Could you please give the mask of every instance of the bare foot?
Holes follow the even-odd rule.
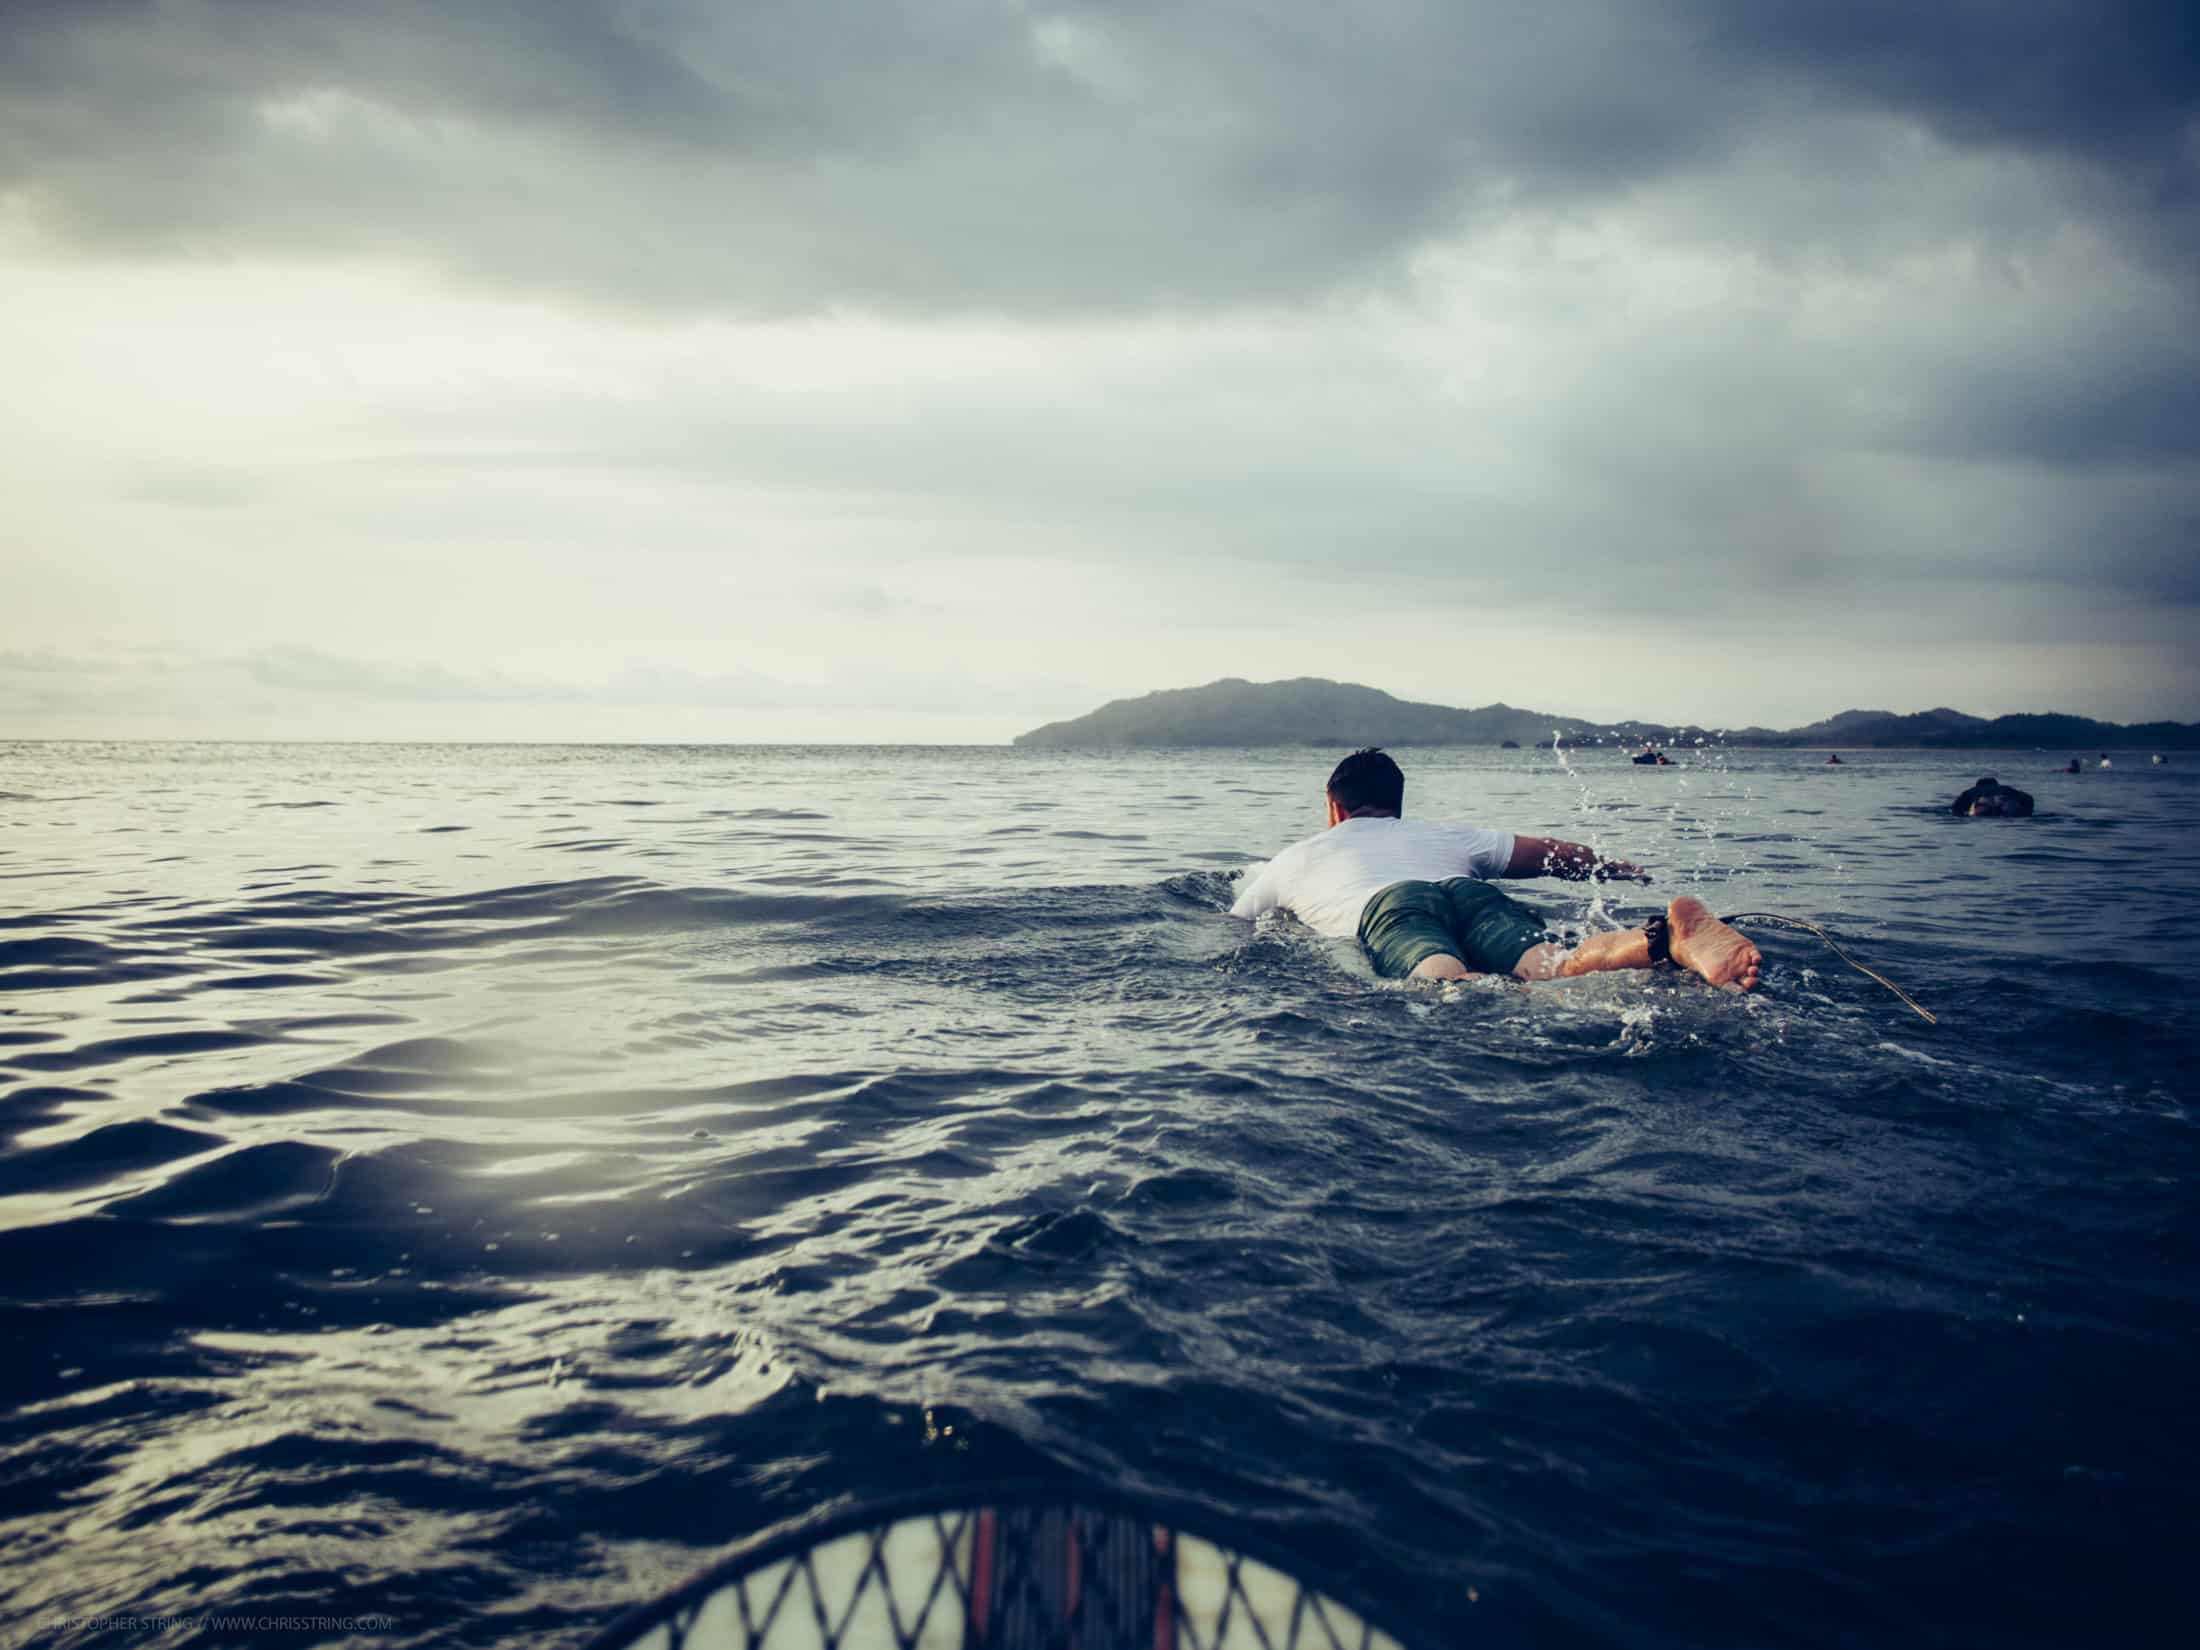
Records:
[[[1761,958],[1757,949],[1738,931],[1713,916],[1699,899],[1682,895],[1668,905],[1671,958],[1714,985],[1748,991],[1758,983]]]

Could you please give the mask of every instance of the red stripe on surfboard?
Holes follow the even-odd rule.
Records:
[[[996,1534],[996,1515],[993,1509],[987,1508],[979,1511],[974,1538],[971,1613],[974,1641],[982,1646],[987,1637]]]

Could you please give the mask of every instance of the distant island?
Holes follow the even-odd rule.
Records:
[[[1232,678],[1197,687],[1164,690],[1107,704],[1085,716],[1044,725],[1015,737],[1018,747],[1082,749],[1305,745],[1339,749],[1365,746],[1549,744],[1554,734],[1569,743],[1692,745],[1699,742],[1742,746],[1945,749],[2200,750],[2200,725],[2170,722],[2123,725],[2058,713],[2008,715],[1987,719],[1943,707],[1912,714],[1851,709],[1804,727],[1783,731],[1759,727],[1717,728],[1639,721],[1600,722],[1495,704],[1472,710],[1406,701],[1371,687],[1314,678],[1258,683]]]

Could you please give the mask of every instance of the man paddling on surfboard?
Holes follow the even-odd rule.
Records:
[[[1404,778],[1395,761],[1380,749],[1365,749],[1340,761],[1327,783],[1328,827],[1285,850],[1248,877],[1231,915],[1251,920],[1270,910],[1286,910],[1330,938],[1357,938],[1384,976],[1444,980],[1488,972],[1536,981],[1675,962],[1717,986],[1748,991],[1758,983],[1761,955],[1749,941],[1692,897],[1682,896],[1640,929],[1592,935],[1569,949],[1533,912],[1489,884],[1492,879],[1547,875],[1568,879],[1649,881],[1642,868],[1571,842],[1402,817]]]

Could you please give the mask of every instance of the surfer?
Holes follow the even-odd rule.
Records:
[[[1340,761],[1327,782],[1327,827],[1286,849],[1248,878],[1231,914],[1248,920],[1282,909],[1329,937],[1358,939],[1381,975],[1443,980],[1489,972],[1534,981],[1675,962],[1715,985],[1746,990],[1758,984],[1761,956],[1749,941],[1691,896],[1679,896],[1641,928],[1595,934],[1568,948],[1533,911],[1488,884],[1494,879],[1546,875],[1567,879],[1649,881],[1641,867],[1568,841],[1402,817],[1404,777],[1394,760],[1380,749],[1363,749]]]
[[[2034,810],[2034,799],[2028,792],[2002,785],[1992,776],[1982,776],[1976,784],[1959,794],[1950,807],[1951,814],[1975,817],[2030,817]]]

